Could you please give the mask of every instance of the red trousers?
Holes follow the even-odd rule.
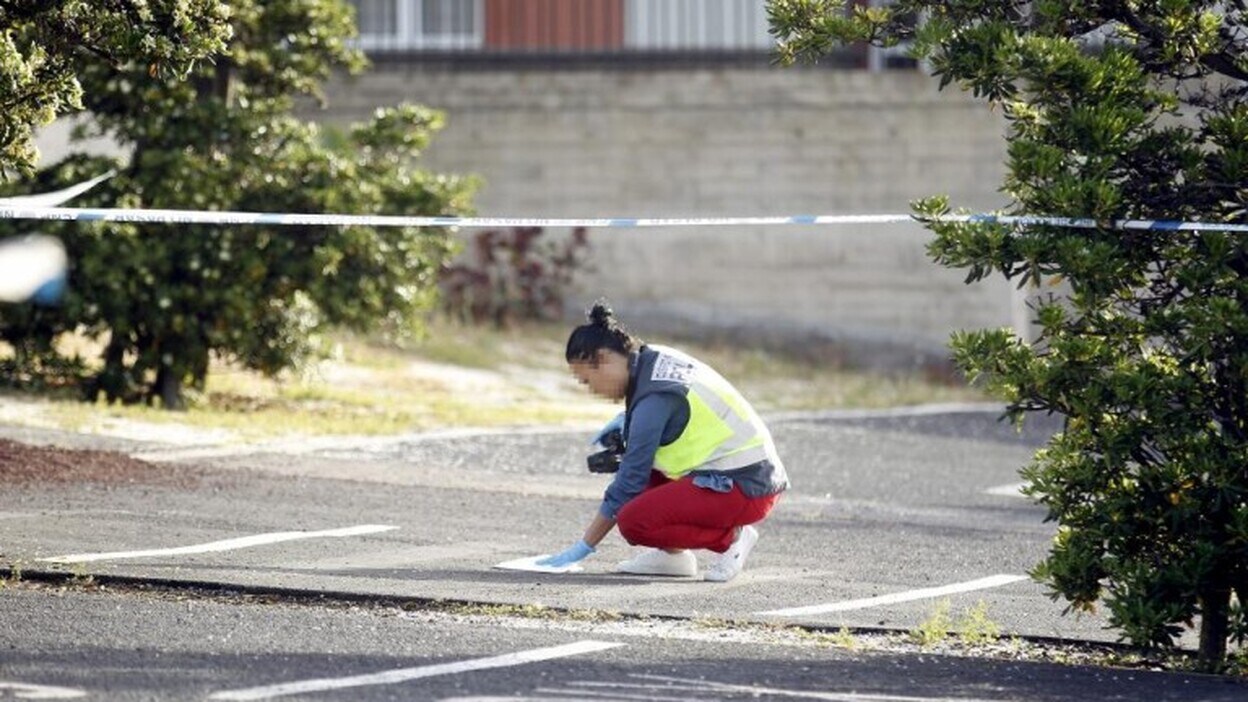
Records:
[[[747,497],[736,484],[730,492],[723,493],[693,485],[693,475],[672,481],[658,471],[653,471],[647,489],[624,505],[617,515],[617,523],[621,534],[630,544],[665,549],[706,549],[721,553],[727,550],[735,538],[737,528],[763,520],[778,500],[778,494],[754,498]]]

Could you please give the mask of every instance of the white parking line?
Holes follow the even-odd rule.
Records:
[[[400,683],[423,678],[519,665],[597,652],[623,646],[625,644],[587,640],[571,644],[471,660],[386,671],[378,673],[338,678],[326,678],[286,683],[268,686],[218,692],[211,695],[210,700],[263,700],[282,696],[357,687]]]
[[[41,685],[0,681],[0,698],[8,697],[6,691],[11,691],[17,699],[37,699],[52,700],[81,698],[86,696],[87,692],[78,689],[55,686]]]
[[[992,487],[985,490],[984,492],[990,495],[1010,497],[1026,498],[1022,491],[1027,484],[1023,482],[1014,483]]]
[[[84,553],[42,558],[37,560],[44,562],[65,564],[112,560],[182,555],[226,551],[282,542],[325,537],[332,538],[365,535],[393,530],[399,527],[384,525],[361,525],[350,527],[319,531],[302,531],[270,533],[187,546],[161,549],[99,553]]]
[[[668,676],[636,674],[632,678],[652,680],[659,684],[676,685],[671,688],[657,688],[709,692],[744,694],[754,698],[767,697],[788,697],[829,702],[996,702],[980,698],[946,697],[920,697],[901,695],[848,692],[828,692],[809,690],[777,688],[754,685],[745,685],[703,680],[686,679]],[[584,685],[594,685],[591,683],[578,683]]]
[[[939,587],[914,590],[876,597],[833,603],[755,613],[760,616],[774,616],[787,617],[848,611],[950,595],[1002,586],[1027,579],[1028,576],[999,574],[981,579]]]

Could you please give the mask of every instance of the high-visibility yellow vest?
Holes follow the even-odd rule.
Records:
[[[637,372],[632,402],[654,392],[683,392],[689,406],[689,422],[676,440],[659,448],[655,455],[655,467],[671,479],[677,479],[694,470],[732,471],[770,459],[778,464],[772,439],[768,430],[751,406],[731,384],[706,364],[676,350],[659,346],[647,346],[643,350]],[[647,352],[656,354],[649,358]]]

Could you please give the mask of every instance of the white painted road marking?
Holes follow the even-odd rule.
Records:
[[[566,645],[532,650],[486,658],[394,670],[377,673],[339,678],[324,678],[214,693],[209,699],[216,700],[263,700],[282,696],[357,687],[400,683],[422,678],[513,666],[597,652],[624,646],[618,643],[587,640]]]
[[[399,527],[384,525],[361,525],[351,527],[319,531],[302,531],[270,533],[187,546],[161,549],[99,553],[74,554],[37,559],[43,562],[67,564],[111,560],[184,555],[233,550],[275,543],[315,538],[349,537],[383,532],[397,529]]]
[[[672,688],[688,690],[690,683],[699,692],[741,693],[755,698],[764,697],[786,697],[833,702],[996,702],[979,698],[924,697],[850,692],[827,692],[808,690],[787,689],[750,685],[743,685],[656,675],[632,675],[631,677],[655,681],[659,683],[675,684],[680,687]]]
[[[1000,574],[976,580],[939,587],[914,590],[875,597],[834,603],[760,612],[755,614],[762,616],[798,616],[848,611],[950,595],[1002,586],[1027,579],[1027,576]]]
[[[1026,483],[1021,482],[991,487],[984,491],[987,494],[998,496],[1025,498],[1028,497],[1021,492],[1026,485]]]
[[[74,699],[84,697],[88,694],[81,690],[62,687],[0,681],[0,697],[6,697],[5,691],[13,691],[14,697],[18,699],[42,699],[46,700],[65,699]]]

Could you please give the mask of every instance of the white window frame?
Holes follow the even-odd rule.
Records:
[[[624,18],[625,26],[625,49],[638,51],[661,50],[691,51],[710,50],[771,50],[774,46],[774,40],[767,32],[766,10],[763,0],[625,0]],[[710,12],[717,12],[721,18],[719,35],[710,35],[708,18]],[[657,35],[649,32],[657,25],[661,31]]]
[[[397,32],[393,34],[366,34],[361,32],[356,45],[366,51],[443,50],[461,49],[472,50],[482,48],[484,41],[484,0],[470,0],[473,24],[470,34],[426,34],[420,25],[423,14],[423,3],[429,1],[437,2],[442,0],[389,0],[395,4]]]

